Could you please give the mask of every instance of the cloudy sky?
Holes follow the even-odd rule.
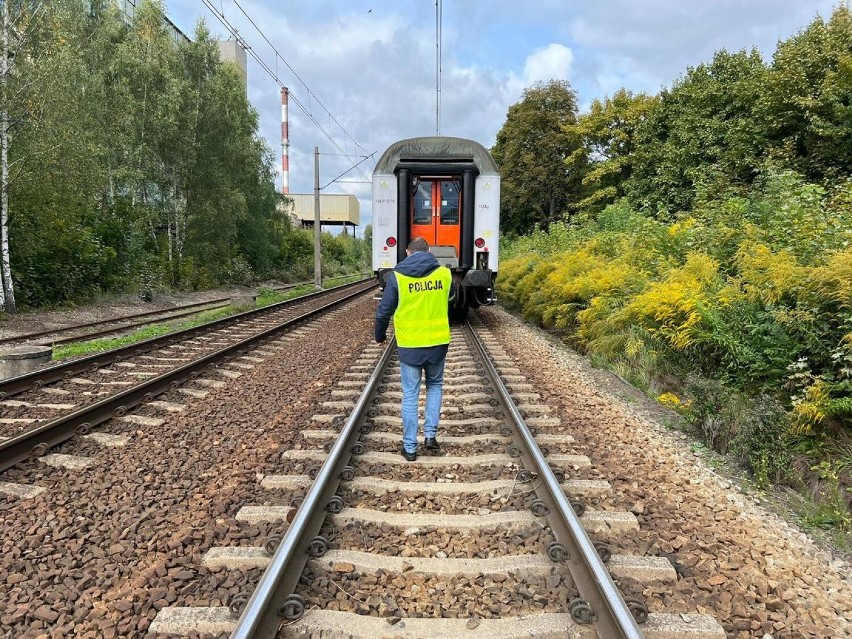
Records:
[[[568,80],[579,95],[581,109],[622,87],[653,94],[669,84],[688,68],[711,59],[714,51],[757,48],[769,60],[778,41],[794,34],[819,15],[829,18],[836,0],[486,0],[443,0],[441,134],[472,138],[490,148],[510,106],[520,100],[524,87],[553,78]],[[269,65],[342,149],[350,156],[377,153],[362,166],[367,177],[386,146],[402,138],[435,134],[436,28],[436,0],[211,0],[257,54]],[[302,110],[290,101],[291,192],[313,193],[313,147],[320,147],[322,186],[352,165]],[[261,117],[261,132],[280,159],[280,99],[278,85],[249,56],[248,95]],[[198,19],[204,19],[214,33],[227,40],[229,31],[200,0],[166,0],[169,17],[190,35]],[[360,198],[362,227],[370,222],[370,189],[363,174],[354,169],[324,191],[354,193]],[[287,63],[277,56],[248,18],[253,19]]]

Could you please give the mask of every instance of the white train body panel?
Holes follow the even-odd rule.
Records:
[[[396,175],[374,174],[372,178],[372,208],[373,222],[372,235],[373,239],[372,254],[372,264],[374,272],[384,268],[393,268],[397,263],[397,249],[386,244],[387,237],[398,238],[397,215],[397,205],[398,181]]]
[[[476,178],[475,195],[475,208],[474,237],[484,239],[489,255],[488,268],[496,272],[499,264],[499,223],[500,201],[500,175],[481,175]],[[474,248],[476,254],[482,249]]]

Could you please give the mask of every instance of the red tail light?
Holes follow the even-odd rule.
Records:
[[[483,248],[485,245],[485,240],[482,238],[476,238],[474,242],[475,246],[478,248]]]
[[[396,245],[397,241],[395,237],[390,237],[386,239],[386,242],[387,246],[393,247]]]

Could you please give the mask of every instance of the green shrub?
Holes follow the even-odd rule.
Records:
[[[534,322],[560,330],[565,340],[653,395],[681,388],[691,407],[686,413],[708,445],[718,452],[735,454],[748,466],[761,488],[784,479],[791,462],[790,435],[849,432],[852,421],[852,223],[852,185],[843,182],[832,194],[791,172],[767,169],[750,191],[733,189],[716,200],[704,197],[694,211],[664,223],[631,209],[623,199],[592,217],[585,217],[519,238],[507,248],[497,284],[499,296]]]
[[[764,394],[754,399],[746,399],[740,402],[741,408],[736,416],[737,422],[737,432],[731,444],[731,450],[747,463],[752,472],[757,486],[764,489],[789,477],[792,456],[788,447],[788,439],[790,420],[786,410],[776,399]]]

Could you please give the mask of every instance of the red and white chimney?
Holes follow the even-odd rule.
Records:
[[[282,109],[281,132],[282,166],[282,194],[289,194],[289,147],[288,114],[288,102],[289,90],[285,87],[281,87],[281,105]]]

